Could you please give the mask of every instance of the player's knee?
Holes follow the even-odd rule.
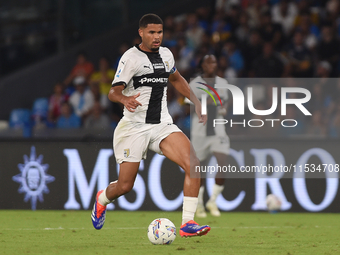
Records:
[[[195,167],[200,165],[200,163],[199,159],[195,156],[196,157],[191,157],[191,166],[195,168]]]
[[[199,166],[200,164],[200,163],[197,157],[191,157],[191,159],[189,160],[185,160],[183,164],[183,169],[186,170],[190,171],[191,168],[195,168],[195,166]]]
[[[125,183],[121,185],[120,186],[120,190],[122,194],[123,195],[131,191],[133,187],[133,183]]]

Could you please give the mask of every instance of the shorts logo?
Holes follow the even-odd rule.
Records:
[[[130,149],[124,149],[124,157],[127,158],[129,157],[130,153]]]

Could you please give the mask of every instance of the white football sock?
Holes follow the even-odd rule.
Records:
[[[201,186],[199,190],[198,199],[198,204],[203,205],[204,201],[203,203],[204,191],[205,190],[204,186]]]
[[[106,193],[106,189],[99,195],[98,200],[101,205],[105,206],[114,201],[111,201],[107,198]]]
[[[198,202],[198,198],[196,197],[190,197],[184,196],[183,201],[182,219],[182,224],[194,219],[194,215],[196,211]]]
[[[224,185],[218,185],[215,183],[213,187],[213,191],[211,196],[208,202],[208,203],[210,202],[211,203],[215,203],[217,198],[219,194],[221,194],[224,188]]]

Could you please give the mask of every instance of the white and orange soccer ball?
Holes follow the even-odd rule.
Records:
[[[168,219],[164,218],[159,218],[154,220],[150,223],[150,224],[148,228],[148,238],[152,244],[170,244],[175,240],[176,236],[176,228],[174,224]]]
[[[267,210],[270,212],[276,212],[280,210],[281,208],[281,201],[277,196],[273,194],[269,194],[266,198],[266,199]]]

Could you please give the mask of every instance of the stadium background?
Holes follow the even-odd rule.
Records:
[[[36,99],[50,100],[55,84],[64,82],[74,66],[79,52],[84,52],[96,71],[101,57],[105,56],[109,59],[110,69],[115,69],[120,56],[126,49],[139,41],[137,34],[138,19],[145,13],[154,12],[164,19],[164,37],[163,44],[172,50],[179,70],[187,80],[197,75],[200,59],[207,53],[215,54],[218,58],[219,67],[218,74],[232,83],[237,78],[259,77],[270,78],[315,78],[304,85],[313,95],[308,107],[313,116],[307,119],[293,110],[292,115],[299,119],[300,127],[286,133],[279,130],[273,133],[263,132],[254,133],[247,129],[229,128],[232,149],[249,153],[250,149],[271,148],[281,152],[286,161],[294,164],[303,153],[314,148],[321,148],[328,152],[334,162],[338,163],[340,121],[339,42],[340,30],[339,1],[277,1],[273,0],[197,1],[62,1],[45,1],[28,2],[16,1],[2,2],[0,12],[1,25],[0,52],[0,141],[1,145],[0,170],[1,193],[0,209],[32,209],[32,197],[37,198],[36,209],[89,209],[87,205],[92,203],[96,190],[115,179],[117,171],[111,149],[112,132],[122,112],[118,104],[110,104],[103,112],[110,121],[110,125],[102,129],[85,126],[85,117],[80,128],[56,128],[56,119],[51,120],[47,108],[35,108]],[[266,209],[263,205],[265,194],[277,191],[281,187],[286,199],[293,205],[286,210],[339,212],[340,208],[335,202],[339,198],[338,185],[339,178],[316,179],[307,177],[299,187],[295,187],[291,178],[279,179],[279,185],[266,183],[263,178],[228,180],[223,196],[227,201],[236,201],[241,191],[245,191],[245,198],[235,207],[221,200],[218,205],[228,210],[246,211]],[[139,193],[133,193],[115,202],[115,209],[146,210],[179,210],[181,205],[174,202],[180,193],[183,181],[180,169],[169,162],[162,164],[162,176],[152,178],[150,165],[155,156],[151,153],[140,172],[141,178],[137,187]],[[31,156],[32,146],[36,149],[36,156],[42,155],[41,165],[48,164],[46,174],[53,176],[49,183],[43,181],[41,171],[37,186],[49,188],[38,194],[32,185],[25,190],[21,188],[23,183],[29,184],[28,178],[13,178],[23,172],[19,165],[25,163],[24,155]],[[188,108],[181,97],[169,86],[169,109],[177,124],[188,134]],[[86,179],[75,179],[72,175],[71,158],[65,154],[65,150],[78,150]],[[267,109],[270,102],[266,96],[271,86],[264,86],[258,96],[257,109]],[[160,183],[166,199],[171,201],[157,201],[152,196],[153,183]],[[94,177],[96,162],[110,168],[100,178]],[[23,117],[15,118],[16,109],[27,109],[28,117],[25,122]],[[77,205],[69,208],[65,205],[72,194]],[[128,207],[138,199],[138,194],[144,194],[140,206]],[[314,156],[309,163],[325,163],[323,158]],[[71,81],[63,93],[72,93],[74,86]],[[98,154],[103,149],[107,158],[98,161]],[[89,75],[89,85],[94,91],[97,86]],[[16,195],[10,202],[5,195],[8,191]],[[298,197],[305,189],[308,196]],[[262,201],[262,205],[253,207],[256,201]],[[238,164],[233,157],[230,162]],[[252,157],[249,164],[255,164]]]

